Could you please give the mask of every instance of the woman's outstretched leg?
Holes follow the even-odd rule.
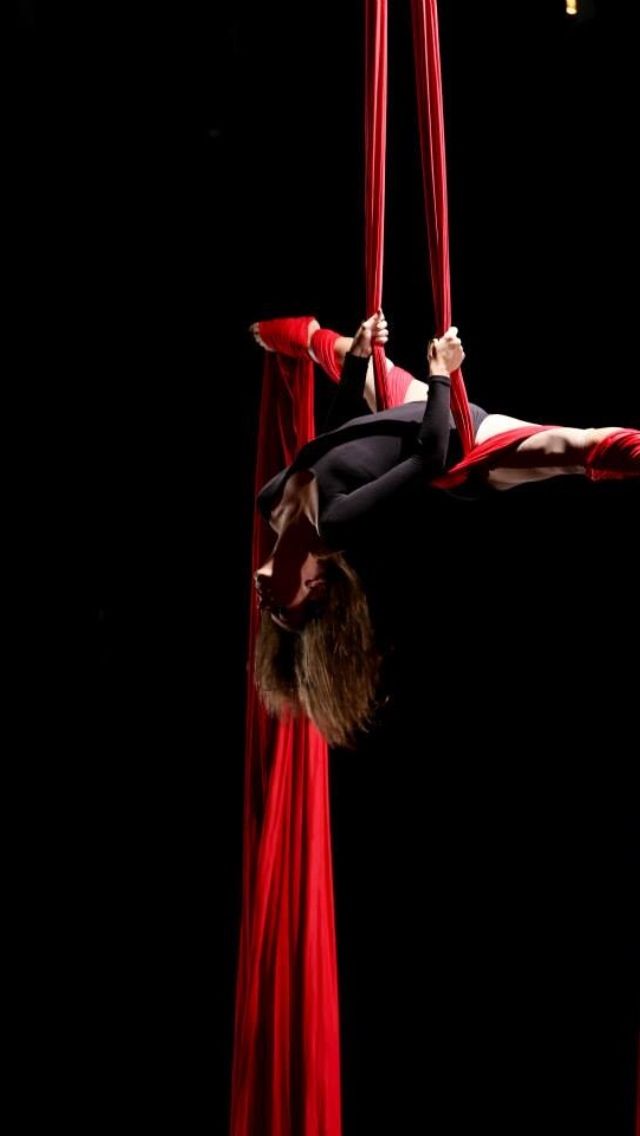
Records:
[[[612,477],[640,477],[640,432],[614,427],[590,428],[586,429],[557,426],[537,432],[496,458],[496,464],[488,473],[488,481],[495,489],[508,489],[524,483],[564,475],[584,475],[594,479]],[[506,431],[536,424],[500,415],[489,415],[479,426],[475,441],[479,444]]]

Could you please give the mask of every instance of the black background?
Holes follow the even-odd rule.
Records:
[[[254,454],[261,358],[245,329],[254,318],[307,313],[348,334],[363,317],[362,5],[330,1],[287,15],[284,4],[191,5],[160,11],[23,3],[8,51],[9,219],[15,246],[11,313],[28,416],[48,444],[34,499],[54,506],[53,543],[33,578],[40,593],[54,593],[67,546],[74,550],[63,587],[90,599],[78,674],[54,703],[63,727],[50,734],[51,758],[28,775],[23,803],[25,858],[33,867],[25,904],[39,929],[27,951],[38,1024],[34,1050],[54,1072],[46,1081],[47,1106],[86,1132],[161,1123],[183,1132],[226,1130],[240,890],[243,722]],[[630,1133],[637,992],[637,818],[631,789],[637,754],[637,490],[629,485],[594,486],[570,479],[505,495],[488,509],[435,518],[428,535],[399,519],[378,597],[397,641],[392,707],[355,754],[332,754],[332,799],[343,1036],[345,1133],[406,1132],[430,1121],[442,1134],[487,1124],[495,1131]],[[640,425],[634,352],[637,196],[633,162],[635,74],[623,5],[599,3],[592,19],[570,21],[561,3],[472,5],[441,3],[455,319],[464,338],[469,395],[490,410],[578,425]],[[390,356],[419,375],[432,324],[406,6],[397,4],[391,20],[388,196],[384,306],[391,325]],[[52,689],[69,640],[65,603],[50,644]]]

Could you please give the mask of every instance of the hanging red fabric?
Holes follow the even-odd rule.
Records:
[[[411,4],[419,131],[422,162],[424,195],[436,330],[441,335],[451,324],[452,315],[451,302],[447,182],[442,81],[439,42],[439,32],[436,0],[413,0]],[[465,455],[474,445],[474,433],[469,403],[461,371],[457,370],[452,376],[451,394],[453,415]]]
[[[365,272],[366,314],[370,315],[382,306],[384,243],[387,94],[387,0],[365,0],[365,116],[364,125],[365,147],[365,187],[364,204],[365,226]],[[386,376],[386,364],[384,350],[380,347],[374,347],[374,371],[376,394],[376,405],[380,408],[388,408],[390,402]]]
[[[438,21],[436,0],[412,0],[413,41],[416,76],[419,133],[422,159],[424,196],[429,244],[429,254],[436,327],[440,334],[451,324],[451,302],[445,136]],[[387,81],[387,0],[365,0],[365,257],[366,311],[371,314],[382,304],[384,238]],[[452,410],[465,455],[472,448],[474,440],[472,419],[462,374],[459,369],[452,377]],[[384,353],[379,347],[373,351],[377,406],[386,408],[389,404]]]
[[[338,993],[329,812],[327,746],[311,723],[303,720],[284,722],[268,718],[258,702],[250,664],[248,673],[243,835],[243,894],[237,978],[231,1105],[231,1136],[341,1136],[341,1119]],[[431,267],[435,301],[442,331],[450,323],[450,303],[443,118],[435,0],[414,0],[413,12],[420,33],[415,37],[422,147],[429,223]],[[381,307],[384,233],[387,68],[387,0],[365,0],[366,38],[365,138],[366,142],[365,227],[367,314]],[[313,368],[309,359],[266,355],[259,424],[256,491],[313,435]],[[471,447],[470,417],[461,375],[455,375],[452,388],[453,405],[465,452]],[[253,537],[253,566],[263,561],[270,550],[268,529],[256,516]],[[377,347],[374,354],[378,406],[388,406],[385,353]],[[249,657],[252,661],[258,617],[253,603],[250,620]],[[428,108],[429,83],[436,107]]]
[[[253,602],[250,617],[243,831],[243,892],[237,977],[230,1129],[232,1136],[341,1136],[340,1062],[337,969],[329,813],[327,745],[313,725],[305,719],[281,721],[268,717],[257,698],[251,666],[259,616]],[[313,365],[310,360],[266,354],[259,421],[256,492],[275,472],[290,463],[298,449],[314,435],[313,400]],[[254,566],[265,561],[274,543],[263,520],[255,515],[252,554]]]

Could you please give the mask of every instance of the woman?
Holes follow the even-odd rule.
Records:
[[[428,486],[463,457],[450,410],[450,376],[465,357],[455,326],[430,343],[427,354],[429,382],[422,383],[387,362],[394,406],[387,410],[353,418],[364,397],[375,408],[373,383],[369,365],[373,345],[388,343],[388,326],[380,310],[362,324],[351,341],[330,333],[336,371],[345,360],[326,431],[301,448],[292,464],[269,481],[258,496],[258,506],[277,536],[271,556],[255,573],[255,583],[263,615],[256,653],[256,680],[267,707],[275,713],[305,711],[331,743],[347,745],[372,716],[380,667],[366,601],[360,582],[344,555],[354,542],[383,535],[376,527],[388,505],[406,492],[435,492]],[[476,446],[495,436],[523,427],[536,431],[494,457],[491,467],[484,465],[466,479],[462,492],[469,497],[561,474],[587,474],[594,451],[619,428],[581,429],[558,426],[545,428],[505,416],[491,414],[471,404]],[[263,347],[283,349],[278,339],[284,320],[252,325],[252,332]],[[306,320],[297,321],[298,348],[307,349],[317,358],[318,327]]]

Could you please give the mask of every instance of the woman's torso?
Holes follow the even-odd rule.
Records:
[[[334,431],[322,435],[303,446],[290,466],[281,471],[264,486],[258,496],[258,507],[267,521],[280,500],[287,481],[295,471],[310,470],[317,482],[320,517],[324,507],[338,495],[348,493],[380,477],[414,451],[417,434],[424,415],[425,404],[421,401],[407,403],[387,410],[353,419]],[[451,415],[447,463],[447,469],[461,458],[462,452],[459,436]],[[488,413],[474,404],[470,404],[474,433]]]

